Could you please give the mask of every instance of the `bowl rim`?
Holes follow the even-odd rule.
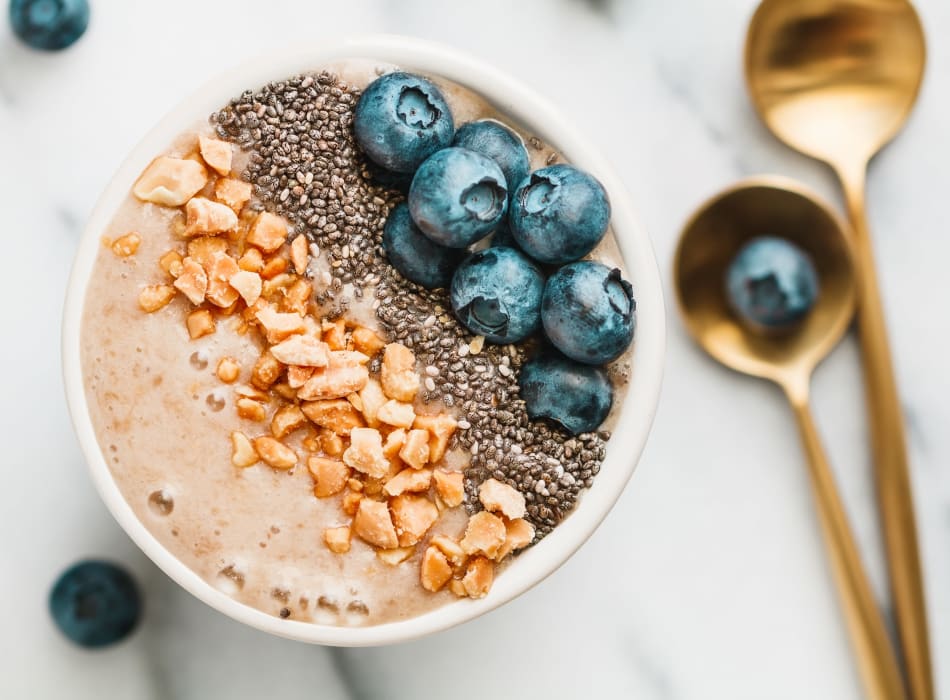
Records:
[[[462,624],[507,603],[546,578],[570,558],[592,534],[616,503],[634,470],[650,433],[660,395],[665,345],[665,316],[661,281],[651,241],[638,222],[625,189],[612,168],[547,101],[501,71],[444,45],[398,35],[360,35],[259,57],[221,73],[166,114],[131,151],[103,191],[88,220],[79,243],[67,288],[62,327],[63,378],[70,417],[97,491],[114,518],[137,545],[167,575],[204,603],[240,622],[275,635],[304,642],[340,646],[368,646],[408,641]],[[598,176],[612,200],[612,226],[638,300],[637,339],[633,349],[629,387],[600,472],[575,509],[552,534],[519,556],[516,565],[507,567],[484,599],[455,601],[415,617],[373,626],[344,627],[279,618],[240,602],[215,588],[171,554],[145,527],[117,488],[97,440],[87,406],[80,356],[81,322],[87,286],[100,245],[100,237],[146,164],[169,147],[174,138],[244,90],[347,58],[376,60],[447,79],[478,92],[496,108],[559,149],[570,162]]]

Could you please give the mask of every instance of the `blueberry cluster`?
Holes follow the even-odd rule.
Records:
[[[379,77],[365,89],[354,111],[354,131],[358,145],[372,162],[389,172],[393,181],[411,174],[407,202],[394,208],[385,225],[382,243],[391,264],[404,277],[428,289],[448,287],[453,311],[462,326],[495,344],[524,342],[542,329],[550,344],[525,366],[520,384],[530,417],[550,419],[575,434],[596,430],[609,413],[614,392],[602,366],[618,358],[633,340],[636,307],[630,284],[621,278],[620,271],[583,258],[597,246],[607,232],[611,211],[606,191],[594,177],[570,165],[554,165],[530,172],[528,153],[520,137],[503,123],[489,119],[470,122],[456,130],[451,112],[439,89],[427,79],[399,71]],[[471,248],[493,235],[491,247]]]

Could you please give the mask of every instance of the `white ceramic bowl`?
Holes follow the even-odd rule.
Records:
[[[366,646],[404,641],[449,628],[477,617],[509,601],[544,579],[565,562],[591,535],[615,503],[632,474],[648,436],[659,397],[665,340],[664,313],[661,284],[650,239],[638,223],[622,184],[607,162],[589,146],[585,138],[544,100],[503,73],[446,47],[406,37],[367,35],[255,61],[216,78],[163,118],[128,156],[100,198],[85,229],[73,267],[65,304],[62,348],[65,385],[71,417],[97,489],[114,517],[144,553],[177,583],[216,610],[263,631],[306,642],[345,646]],[[369,627],[340,627],[280,619],[238,602],[206,582],[167,551],[139,521],[117,487],[98,444],[88,412],[80,360],[81,319],[86,290],[103,233],[142,169],[178,135],[243,91],[347,57],[368,58],[399,65],[405,69],[442,76],[484,96],[498,108],[563,153],[566,160],[598,176],[608,192],[613,206],[612,221],[638,302],[638,322],[631,384],[603,466],[592,488],[583,495],[574,513],[564,520],[551,535],[521,555],[498,576],[487,598],[457,601],[412,619]]]

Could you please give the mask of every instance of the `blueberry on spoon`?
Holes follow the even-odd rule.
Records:
[[[141,598],[135,582],[126,571],[108,562],[91,560],[77,563],[64,572],[55,583],[49,597],[49,608],[54,621],[65,636],[80,646],[95,648],[111,645],[123,639],[133,631],[141,616]]]
[[[87,0],[11,0],[9,8],[9,17],[14,33],[29,46],[37,50],[55,51],[65,49],[77,41],[85,32],[89,22],[90,10]]]

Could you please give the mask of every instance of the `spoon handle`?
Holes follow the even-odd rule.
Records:
[[[808,404],[808,392],[807,388],[798,391],[786,390],[795,414],[808,462],[812,486],[824,538],[857,660],[867,697],[873,700],[902,700],[905,696],[898,664],[857,548]]]
[[[858,324],[869,415],[869,426],[876,471],[877,491],[897,624],[912,700],[933,700],[935,696],[933,683],[924,591],[904,428],[877,279],[871,241],[866,218],[864,197],[866,168],[839,171],[845,194],[853,231],[853,241],[857,259],[858,287]]]

